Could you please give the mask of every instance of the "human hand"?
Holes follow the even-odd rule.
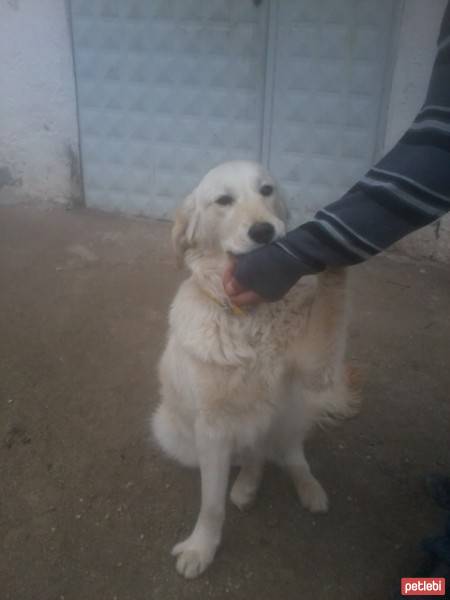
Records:
[[[256,305],[265,301],[262,297],[255,292],[242,286],[234,277],[234,273],[236,261],[231,258],[225,270],[222,281],[223,281],[223,286],[225,291],[233,305],[238,306],[249,306]]]

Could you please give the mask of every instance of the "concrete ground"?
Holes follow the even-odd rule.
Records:
[[[443,529],[444,515],[426,495],[422,479],[430,472],[450,473],[450,321],[450,278],[448,266],[382,258],[352,270],[354,297],[349,354],[365,381],[362,414],[337,429],[318,432],[309,445],[310,461],[331,496],[331,512],[325,516],[313,516],[301,509],[287,478],[275,468],[268,467],[259,499],[252,511],[244,515],[229,505],[223,545],[212,568],[202,578],[188,583],[176,574],[169,549],[193,527],[199,500],[198,472],[183,469],[164,458],[149,440],[148,418],[158,396],[155,367],[164,343],[167,309],[181,276],[170,257],[168,224],[82,211],[17,206],[0,208],[0,547],[0,590],[4,600],[158,600],[212,598],[219,599],[384,600],[398,587],[400,577],[413,575],[421,560],[420,539]]]

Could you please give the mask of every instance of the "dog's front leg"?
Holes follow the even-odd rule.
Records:
[[[222,435],[215,435],[198,422],[196,426],[196,440],[201,476],[201,507],[197,522],[193,531],[189,538],[175,546],[172,551],[173,556],[178,556],[176,566],[178,572],[188,578],[194,578],[201,574],[213,560],[217,548],[221,540],[222,529],[225,513],[226,494],[230,467],[231,441]]]

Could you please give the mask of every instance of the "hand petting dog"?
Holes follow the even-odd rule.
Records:
[[[265,301],[265,299],[255,292],[242,286],[234,276],[236,261],[235,259],[231,259],[228,264],[223,276],[223,287],[232,304],[236,306],[250,306],[257,305]]]

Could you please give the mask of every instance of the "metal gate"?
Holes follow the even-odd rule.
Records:
[[[367,169],[373,159],[382,120],[383,90],[387,80],[387,62],[394,21],[394,0],[70,0],[85,195],[88,206],[164,218],[171,215],[175,206],[211,166],[228,159],[255,159],[264,162],[285,187],[294,220],[299,220],[327,202],[337,198]]]

